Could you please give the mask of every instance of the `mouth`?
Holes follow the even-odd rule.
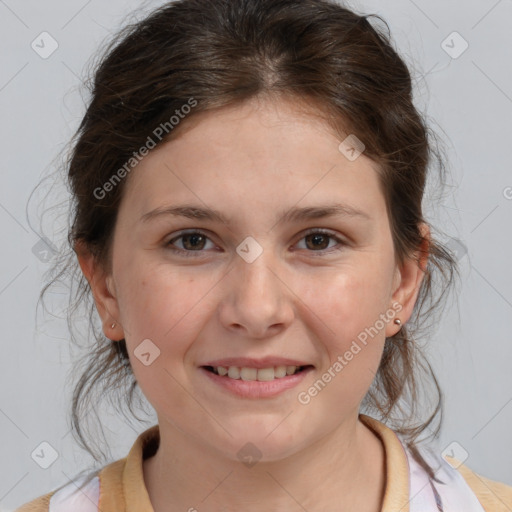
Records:
[[[227,367],[206,365],[198,367],[201,372],[214,387],[208,386],[206,389],[215,393],[220,390],[238,398],[249,399],[271,399],[299,385],[314,368],[314,365],[292,366],[282,366],[262,368],[231,366]]]
[[[202,366],[205,370],[218,376],[236,380],[255,381],[266,382],[284,378],[301,373],[313,367],[312,365],[297,366],[289,365],[281,365],[281,366],[262,368],[230,366]]]

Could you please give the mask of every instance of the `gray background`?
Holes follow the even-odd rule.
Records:
[[[448,303],[446,312],[426,348],[447,400],[439,451],[456,442],[470,454],[465,463],[479,474],[512,485],[512,373],[509,368],[512,355],[512,273],[510,268],[512,203],[512,146],[510,122],[512,111],[512,31],[512,2],[508,0],[469,1],[463,2],[395,0],[384,3],[370,0],[348,4],[358,10],[380,14],[388,21],[397,47],[411,67],[416,85],[415,100],[420,110],[425,111],[447,148],[453,178],[443,202],[428,209],[431,221],[440,225],[443,241],[448,241],[460,259],[463,281],[457,303]],[[66,189],[58,185],[46,207],[62,202],[64,209],[43,217],[37,205],[39,196],[26,203],[43,175],[55,170],[55,159],[78,125],[84,111],[80,80],[93,53],[125,21],[128,14],[143,4],[134,1],[62,0],[0,0],[1,61],[0,65],[1,151],[0,223],[1,235],[0,311],[3,327],[0,400],[0,510],[11,510],[27,500],[52,490],[91,463],[90,457],[77,447],[69,431],[70,359],[66,321],[36,310],[37,299],[47,267],[38,234],[42,228],[48,239],[58,245],[64,236]],[[139,432],[151,425],[130,425],[105,411],[103,416],[114,460],[125,456]],[[46,470],[35,463],[30,454],[45,440],[59,452],[59,458]],[[30,45],[45,30],[58,42],[58,49],[44,60]],[[454,59],[440,45],[455,30],[470,44],[466,51]],[[447,40],[453,51],[461,50],[460,41],[452,36]],[[62,311],[64,295],[55,294],[55,311]],[[164,2],[144,2],[145,10]]]

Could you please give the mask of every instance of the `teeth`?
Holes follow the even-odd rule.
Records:
[[[274,377],[279,378],[285,377],[287,374],[287,368],[289,367],[283,366],[279,366],[274,369]],[[292,367],[291,367],[289,368],[294,368]]]
[[[219,375],[224,376],[228,374],[228,369],[227,369],[224,367],[221,366],[216,368],[216,371]]]
[[[255,368],[249,368],[244,367],[240,368],[239,373],[241,379],[247,381],[253,381],[258,379],[258,376],[259,370]],[[269,370],[273,372],[273,368]]]
[[[240,369],[237,367],[229,367],[228,372],[228,377],[235,379],[239,379],[240,377]]]
[[[227,376],[233,379],[241,379],[245,381],[270,381],[275,379],[273,378],[282,378],[288,375],[293,375],[299,367],[295,366],[281,366],[259,369],[247,367],[241,367],[231,366],[227,368],[220,366],[218,367],[214,367],[214,372],[221,376]]]
[[[297,367],[295,366],[286,366],[286,371],[287,375],[290,375],[295,373]]]

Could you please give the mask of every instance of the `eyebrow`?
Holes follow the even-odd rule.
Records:
[[[293,207],[286,211],[282,211],[278,214],[276,223],[279,224],[286,222],[294,222],[339,216],[342,217],[359,217],[367,220],[371,220],[370,214],[347,204],[334,203],[326,205],[305,207]],[[140,221],[144,223],[159,217],[168,216],[183,217],[195,220],[214,221],[229,224],[229,219],[223,214],[215,209],[202,207],[191,205],[174,205],[159,207],[144,214],[140,217]]]

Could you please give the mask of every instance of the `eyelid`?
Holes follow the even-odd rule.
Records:
[[[307,235],[315,233],[319,233],[329,235],[340,240],[341,241],[343,241],[336,232],[333,231],[326,228],[308,228],[307,230],[301,233],[301,237],[307,236]]]

